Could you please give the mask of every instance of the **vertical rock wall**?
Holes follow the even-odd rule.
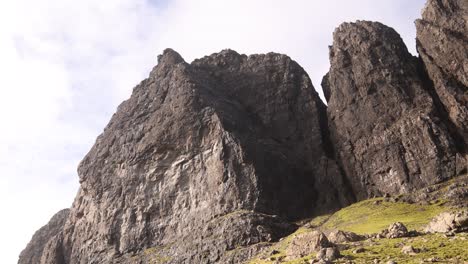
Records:
[[[332,138],[338,159],[353,187],[354,192],[359,199],[380,195],[385,193],[394,194],[404,193],[454,177],[457,173],[457,160],[460,156],[457,149],[456,143],[441,114],[425,80],[420,61],[409,53],[398,33],[391,28],[377,22],[359,21],[355,23],[344,23],[334,31],[334,41],[330,51],[331,68],[323,82],[325,94],[328,99],[328,115]]]
[[[454,124],[454,130],[458,135],[458,144],[461,150],[466,153],[466,146],[468,143],[468,2],[463,0],[429,0],[426,5],[422,13],[422,19],[416,20],[417,36],[417,48],[429,76],[434,86],[437,98],[439,98],[448,114],[448,120]]]

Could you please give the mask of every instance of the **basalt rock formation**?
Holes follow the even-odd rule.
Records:
[[[438,97],[443,104],[448,114],[450,121],[454,123],[459,134],[459,145],[464,145],[468,144],[468,39],[468,2],[464,0],[429,0],[424,9],[422,15],[422,19],[416,20],[417,36],[417,48],[435,88]]]
[[[426,81],[420,61],[409,53],[398,33],[391,28],[376,22],[359,21],[355,23],[343,23],[334,33],[334,41],[330,51],[331,67],[323,82],[326,97],[328,101],[328,113],[331,135],[337,157],[359,200],[377,195],[406,193],[456,176],[462,166],[467,166],[462,161],[462,157],[457,148],[456,141],[450,132],[442,114],[430,92],[431,88]]]
[[[227,50],[188,63],[175,51],[168,49],[158,57],[158,63],[147,78],[134,88],[132,96],[120,105],[104,131],[79,166],[78,171],[81,186],[70,210],[59,213],[46,227],[38,231],[21,255],[19,263],[56,263],[61,264],[94,263],[240,263],[254,256],[269,242],[276,241],[297,229],[294,221],[333,211],[356,201],[377,195],[404,193],[455,177],[466,169],[466,108],[463,97],[466,92],[466,58],[466,27],[454,27],[450,32],[441,28],[466,18],[466,5],[460,1],[430,1],[422,20],[418,22],[418,47],[422,60],[409,54],[399,35],[392,29],[376,22],[345,23],[335,31],[333,45],[330,50],[331,67],[322,84],[329,108],[322,103],[307,74],[297,63],[285,55],[273,53],[247,56]],[[454,38],[453,47],[437,38],[423,37],[438,29],[443,38]]]
[[[339,170],[329,152],[324,135],[326,131],[326,109],[314,89],[308,76],[298,64],[285,55],[273,54],[245,56],[228,50],[187,63],[174,50],[166,50],[148,78],[135,88],[130,99],[121,104],[102,134],[78,168],[81,186],[61,235],[63,263],[114,263],[140,260],[144,262],[152,258],[164,259],[172,263],[208,263],[222,260],[225,252],[265,241],[276,240],[294,230],[294,226],[286,222],[339,208],[353,201]],[[247,249],[245,253],[224,260],[236,262],[250,256],[254,249]],[[48,259],[44,263],[54,263]]]

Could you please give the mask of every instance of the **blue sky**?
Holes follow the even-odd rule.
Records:
[[[16,263],[18,255],[36,230],[46,223],[55,212],[71,205],[78,188],[77,165],[101,132],[120,102],[129,97],[133,87],[147,75],[156,62],[156,58],[166,46],[177,50],[187,61],[228,48],[247,54],[273,51],[288,54],[302,65],[310,75],[317,90],[321,93],[320,82],[328,67],[328,47],[331,43],[333,29],[344,21],[377,20],[395,28],[402,36],[411,51],[415,53],[415,30],[413,22],[419,16],[425,0],[336,0],[322,1],[300,0],[150,0],[81,0],[5,0],[0,3],[0,64],[2,71],[0,78],[0,114],[2,125],[0,131],[0,204],[2,211],[0,222],[0,263]]]

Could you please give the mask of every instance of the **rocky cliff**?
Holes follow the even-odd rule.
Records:
[[[322,83],[329,108],[320,100],[306,72],[294,61],[285,55],[273,53],[247,56],[227,50],[188,63],[175,51],[168,49],[158,57],[158,63],[147,78],[134,88],[131,98],[123,102],[78,168],[81,187],[70,210],[55,216],[47,226],[37,232],[20,257],[19,263],[239,263],[253,257],[270,242],[274,242],[296,230],[295,221],[334,211],[356,201],[375,196],[404,193],[452,178],[466,171],[466,101],[463,97],[466,92],[466,68],[459,66],[466,62],[466,27],[455,28],[447,34],[458,41],[445,48],[452,58],[439,52],[439,39],[426,38],[419,32],[419,48],[422,60],[409,54],[397,32],[379,23],[361,21],[342,25],[334,32],[334,42],[330,50],[331,69]],[[439,29],[448,23],[466,24],[466,5],[461,1],[430,1],[418,26]]]
[[[298,219],[339,208],[354,201],[337,166],[331,157],[327,140],[326,109],[314,89],[308,76],[298,64],[285,55],[275,54],[245,56],[229,50],[208,56],[188,64],[174,50],[166,50],[148,78],[135,88],[130,99],[122,104],[79,167],[80,189],[60,237],[63,247],[61,263],[109,263],[156,259],[164,259],[172,263],[204,263],[220,261],[228,251],[265,241],[276,240],[294,230],[294,226],[285,221]],[[256,250],[248,248],[229,258],[237,262],[250,256]],[[54,263],[57,256],[51,253],[44,263]]]
[[[448,120],[454,124],[459,135],[459,144],[466,148],[468,136],[468,110],[467,106],[468,98],[468,8],[468,2],[463,0],[431,0],[427,2],[422,14],[422,19],[416,20],[417,36],[417,48],[429,76],[435,88],[436,95],[443,105],[448,114]]]
[[[443,111],[437,104],[431,93],[432,88],[425,75],[420,61],[409,53],[398,33],[386,26],[376,22],[359,21],[355,23],[343,23],[334,33],[334,41],[330,51],[331,67],[323,82],[328,102],[328,113],[331,135],[339,162],[352,185],[354,193],[361,199],[386,194],[407,193],[416,189],[443,181],[457,175],[465,164],[457,146],[457,142],[447,125]]]

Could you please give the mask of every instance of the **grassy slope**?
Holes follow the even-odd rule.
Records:
[[[351,231],[360,234],[365,234],[376,233],[386,228],[392,223],[397,222],[401,222],[406,225],[409,230],[418,229],[429,222],[435,216],[449,209],[445,207],[443,201],[428,205],[411,204],[400,202],[386,202],[381,198],[376,198],[356,203],[348,207],[344,208],[330,216],[321,226],[322,229],[337,229],[347,231]]]
[[[435,201],[427,205],[413,204],[398,202],[386,202],[381,198],[377,198],[359,202],[342,209],[331,215],[317,217],[308,222],[312,226],[324,231],[331,230],[341,230],[350,231],[360,234],[369,234],[379,232],[395,222],[402,222],[411,230],[419,230],[434,217],[442,212],[452,210],[441,201]],[[442,259],[449,259],[457,257],[468,261],[468,239],[467,234],[462,234],[453,239],[448,238],[438,234],[421,236],[413,238],[368,240],[350,245],[351,249],[342,251],[343,258],[338,261],[343,263],[347,260],[351,260],[356,263],[369,263],[375,259],[386,260],[390,258],[400,263],[419,263],[424,259],[435,257]],[[277,260],[284,259],[286,247],[297,234],[305,232],[310,232],[314,229],[301,227],[294,233],[272,246],[268,252],[261,254],[248,263],[253,264],[260,264],[273,263]],[[404,244],[427,250],[414,256],[405,255],[401,252],[401,248]],[[315,256],[315,252],[304,258],[280,262],[289,264],[305,263]],[[357,254],[351,252],[357,247],[365,247],[365,252]],[[277,250],[279,253],[270,256],[266,253]]]
[[[372,263],[373,259],[385,260],[390,259],[400,263],[413,263],[418,264],[422,261],[432,258],[436,258],[442,263],[463,263],[463,261],[468,261],[468,234],[460,234],[453,238],[448,238],[441,234],[432,234],[420,236],[412,238],[382,239],[371,241],[364,241],[361,246],[366,250],[361,253],[353,253],[353,248],[340,252],[345,258],[341,259],[338,263],[345,263],[346,259],[350,259],[357,263]],[[401,252],[403,245],[411,245],[416,249],[422,251],[414,255],[408,255]]]

